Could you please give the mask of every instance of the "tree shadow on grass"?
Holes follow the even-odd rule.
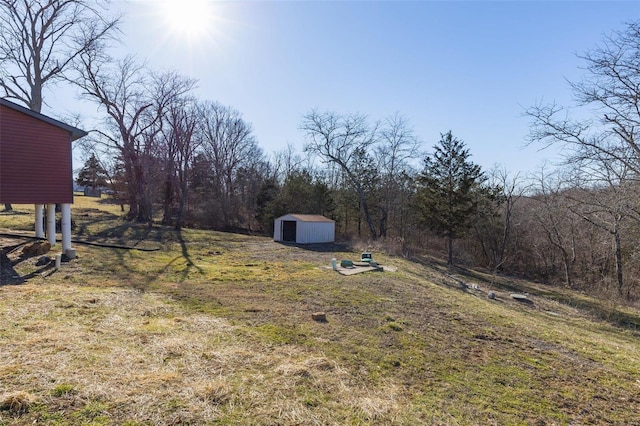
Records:
[[[178,256],[166,265],[161,271],[161,273],[166,271],[170,266],[181,258],[184,258],[186,262],[186,266],[181,272],[181,278],[180,282],[184,282],[188,277],[190,272],[195,269],[199,274],[204,274],[204,270],[198,266],[192,261],[191,256],[188,250],[187,244],[183,238],[181,230],[174,230],[177,236],[181,249],[181,256]]]
[[[75,213],[74,217],[75,219],[75,228],[72,229],[73,234],[79,236],[83,236],[89,239],[93,238],[95,234],[89,231],[90,227],[99,224],[103,224],[107,221],[115,221],[120,220],[119,216],[102,211],[95,212],[83,210]]]
[[[13,261],[8,257],[8,253],[12,252],[27,244],[27,242],[22,242],[15,245],[5,247],[0,249],[0,286],[5,285],[17,285],[24,284],[33,277],[47,275],[47,270],[49,274],[55,272],[53,260],[42,265],[37,269],[28,274],[22,275],[22,276],[15,270],[15,266],[33,257],[39,257],[43,255],[28,255],[22,254]]]
[[[179,282],[185,281],[194,270],[203,275],[204,270],[195,264],[189,251],[188,244],[185,240],[181,231],[168,226],[155,225],[150,227],[146,223],[128,222],[117,220],[109,227],[93,233],[84,239],[93,246],[99,246],[104,245],[105,249],[113,250],[119,264],[123,269],[124,274],[135,278],[135,282],[129,285],[141,291],[147,290],[152,283],[165,274],[178,262],[184,259],[185,265],[179,272],[180,276]],[[180,245],[180,254],[165,264],[147,272],[142,276],[130,266],[131,257],[126,253],[132,250],[156,251],[169,248],[176,243]]]
[[[144,248],[148,249],[152,246],[163,245],[174,242],[178,242],[182,238],[176,235],[176,231],[168,227],[155,225],[150,227],[146,224],[135,222],[122,221],[114,215],[110,215],[113,221],[113,225],[96,232],[88,232],[89,226],[93,224],[104,223],[105,218],[96,218],[83,222],[79,227],[75,234],[81,236],[88,242],[94,243],[115,244],[131,248]]]
[[[78,222],[78,228],[73,234],[82,236],[84,241],[75,239],[76,244],[87,243],[93,246],[99,246],[104,245],[104,250],[112,250],[125,276],[135,277],[135,281],[130,285],[141,290],[145,289],[160,276],[165,273],[177,262],[184,258],[186,264],[180,272],[180,282],[185,281],[193,270],[203,275],[204,270],[195,264],[181,231],[167,226],[150,226],[142,223],[121,221],[116,215],[106,213],[91,217],[87,216]],[[130,249],[149,250],[158,250],[161,246],[168,247],[172,244],[179,244],[181,255],[177,256],[165,265],[156,270],[145,273],[141,280],[140,273],[130,266],[131,257],[126,254]],[[41,276],[53,268],[53,264],[48,264],[24,276],[20,276],[14,267],[30,257],[21,256],[12,262],[7,255],[23,246],[27,241],[14,245],[5,247],[2,251],[0,285],[24,283],[34,276]],[[88,232],[92,225],[103,224],[110,222],[108,226],[97,232]],[[122,247],[112,247],[117,244]]]
[[[0,286],[9,285],[14,285],[23,284],[26,280],[22,277],[15,271],[14,266],[10,259],[8,258],[7,254],[9,251],[4,249],[0,249]]]

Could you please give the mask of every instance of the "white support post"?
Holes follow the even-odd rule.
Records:
[[[55,204],[47,204],[47,233],[48,241],[53,247],[56,243],[56,231],[55,208]]]
[[[71,259],[75,258],[75,251],[71,247],[71,205],[67,203],[61,205],[61,222],[62,244],[62,251],[67,257]]]
[[[35,238],[44,238],[44,227],[43,223],[44,213],[44,206],[41,204],[35,204]]]

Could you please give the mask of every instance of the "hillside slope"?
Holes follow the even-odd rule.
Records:
[[[275,424],[289,425],[398,424],[484,425],[527,424],[640,424],[640,334],[634,327],[617,325],[623,317],[627,324],[640,323],[638,312],[528,283],[504,279],[493,285],[482,274],[464,270],[451,277],[440,265],[427,259],[405,260],[374,251],[375,260],[398,270],[343,276],[328,268],[332,259],[357,259],[359,253],[341,245],[301,247],[282,245],[265,238],[204,231],[138,227],[121,221],[117,212],[101,204],[81,205],[74,210],[78,240],[159,249],[151,252],[74,244],[79,256],[56,272],[49,266],[35,266],[36,258],[19,258],[17,249],[8,254],[17,275],[31,277],[20,285],[0,285],[0,425],[8,424]],[[23,215],[0,215],[0,228],[14,232],[29,225]],[[528,291],[530,303],[517,302],[509,294]],[[325,311],[328,322],[312,321],[312,312]],[[605,311],[616,324],[597,319]],[[487,291],[495,291],[496,299],[487,298]]]

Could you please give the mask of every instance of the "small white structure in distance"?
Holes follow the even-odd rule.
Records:
[[[335,221],[327,218],[321,215],[295,214],[288,214],[275,219],[274,225],[274,241],[285,242],[291,242],[300,244],[327,243],[335,241]]]

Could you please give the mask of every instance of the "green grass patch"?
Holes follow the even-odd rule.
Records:
[[[73,395],[77,394],[77,390],[76,390],[75,386],[72,385],[67,383],[63,383],[56,385],[51,391],[51,395],[55,397],[64,397]]]

